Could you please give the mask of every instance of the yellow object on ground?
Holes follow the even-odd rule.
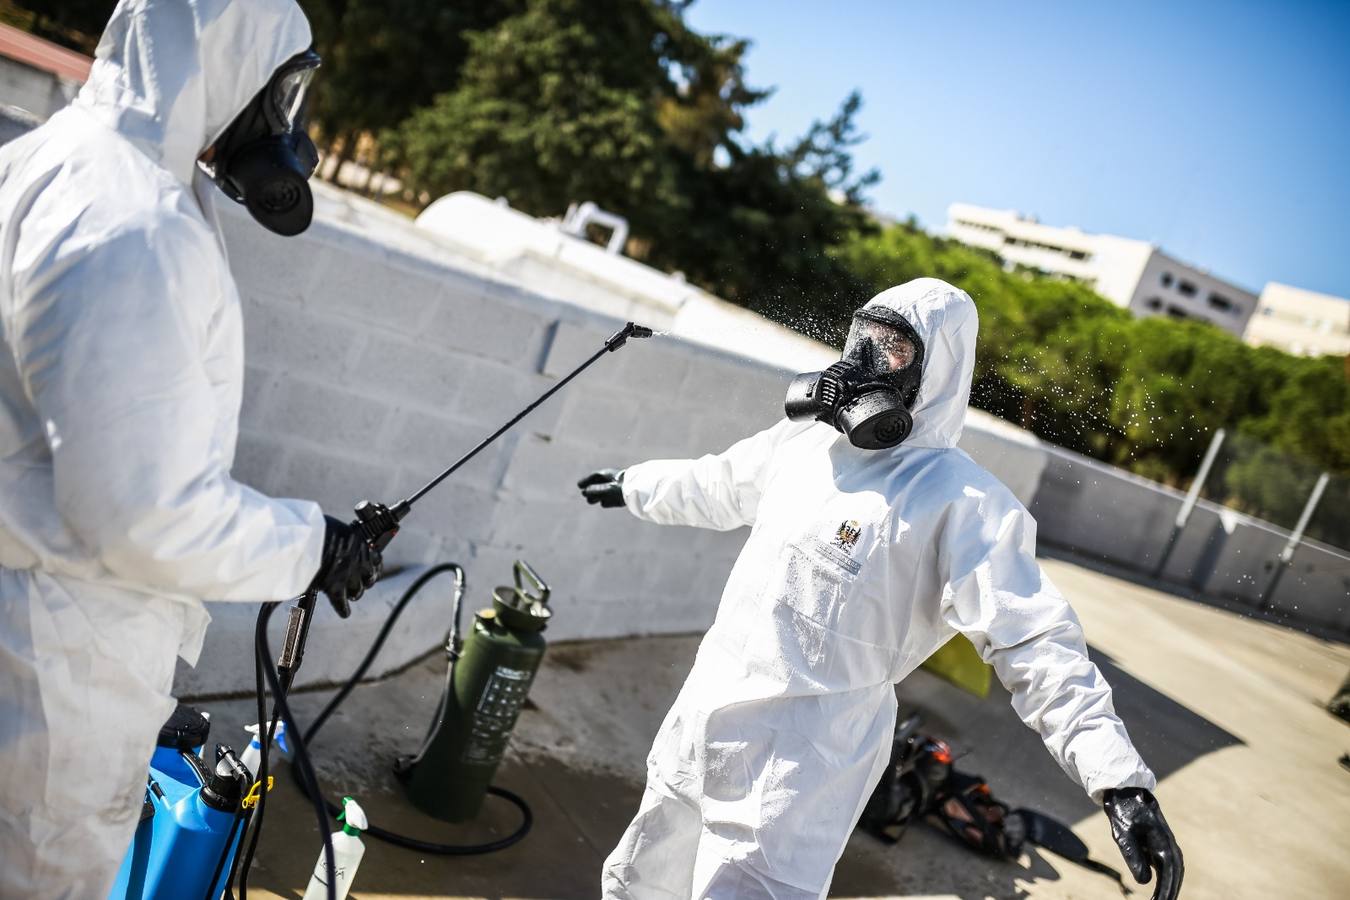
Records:
[[[976,649],[964,635],[956,635],[923,663],[921,667],[980,698],[987,698],[991,683],[991,666],[984,662]]]

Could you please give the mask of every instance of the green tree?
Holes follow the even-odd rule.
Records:
[[[311,114],[328,146],[340,159],[350,156],[358,137],[395,126],[439,93],[454,88],[468,48],[464,36],[467,30],[487,27],[522,8],[527,0],[457,0],[451,4],[438,0],[299,0],[310,22],[324,66],[311,95]],[[0,0],[0,20],[91,55],[116,0]]]
[[[16,0],[0,0],[0,22],[17,27],[87,55],[92,55],[98,40],[115,6],[116,0]]]
[[[571,201],[586,199],[629,212],[637,233],[649,233],[658,211],[681,205],[669,146],[657,119],[666,76],[655,46],[661,30],[660,9],[644,3],[602,3],[579,0],[540,0],[491,29],[467,34],[469,50],[460,86],[414,114],[385,140],[411,187],[429,197],[464,188],[491,196],[506,196],[515,206],[536,215],[561,213]]]
[[[851,234],[873,228],[860,204],[863,190],[877,180],[874,172],[854,179],[847,148],[855,142],[853,118],[861,102],[855,93],[831,120],[813,125],[807,135],[781,152],[772,143],[744,148],[733,139],[725,142],[726,162],[708,169],[691,169],[683,159],[681,191],[688,208],[662,222],[646,258],[655,265],[680,271],[714,292],[814,336],[831,341],[841,341],[846,318],[866,296],[866,286],[828,248]]]
[[[857,140],[854,118],[861,100],[850,97],[840,112],[782,151],[772,145],[744,146],[738,138],[745,109],[767,95],[745,84],[741,61],[747,42],[693,33],[682,20],[683,4],[643,0],[534,0],[491,28],[467,34],[468,53],[457,88],[440,95],[381,140],[405,182],[425,199],[461,189],[507,198],[516,207],[536,215],[558,215],[572,202],[590,200],[627,217],[633,227],[629,253],[660,267],[679,270],[700,285],[784,319],[798,319],[821,304],[855,299],[849,274],[825,249],[851,231],[868,227],[858,202],[876,174],[853,175],[849,149]]]
[[[316,48],[323,58],[323,68],[314,85],[310,112],[330,149],[342,159],[350,156],[359,135],[372,135],[396,125],[437,94],[455,87],[467,50],[466,31],[487,27],[521,8],[523,0],[377,0],[299,0],[312,26]]]

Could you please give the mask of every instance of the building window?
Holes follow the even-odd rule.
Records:
[[[1152,311],[1156,311],[1160,310],[1162,306],[1162,302],[1160,298],[1155,296],[1148,299],[1146,303],[1147,308]]]
[[[1225,297],[1216,293],[1211,293],[1208,298],[1208,303],[1211,308],[1227,313],[1235,312],[1236,308],[1232,301]]]
[[[1188,297],[1196,297],[1197,289],[1195,284],[1186,280],[1179,280],[1177,283],[1177,291],[1182,295]]]
[[[1185,319],[1190,318],[1189,314],[1183,309],[1174,305],[1169,305],[1167,309],[1167,315],[1172,318],[1177,319]]]
[[[1009,235],[1004,235],[1004,242],[1006,246],[1024,249],[1045,251],[1076,260],[1088,260],[1090,256],[1087,251],[1073,250],[1062,246],[1016,237]]]
[[[1161,275],[1161,284],[1165,287],[1171,287],[1173,280],[1172,273],[1164,271]]]

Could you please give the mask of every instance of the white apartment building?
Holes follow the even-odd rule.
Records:
[[[1110,235],[1086,233],[1076,228],[1048,226],[1012,210],[995,210],[957,202],[948,208],[947,235],[963,243],[993,251],[1008,265],[1020,265],[1086,284],[1106,298],[1139,316],[1158,315],[1206,321],[1241,337],[1257,305],[1257,295],[1170,256],[1149,242]]]
[[[1272,346],[1292,354],[1310,356],[1329,355],[1350,356],[1350,300],[1271,282],[1263,289],[1256,311],[1247,328],[1246,341],[1255,346]]]

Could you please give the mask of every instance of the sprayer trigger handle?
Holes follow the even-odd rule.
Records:
[[[403,516],[383,504],[366,501],[362,501],[356,505],[354,510],[357,520],[367,540],[376,550],[383,551],[400,529],[398,523]]]

